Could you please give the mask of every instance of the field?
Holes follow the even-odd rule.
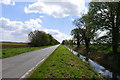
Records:
[[[23,43],[22,45],[21,43],[5,43],[4,45],[6,45],[7,44],[7,46],[9,45],[11,45],[9,46],[10,48],[7,47],[8,48],[0,49],[0,51],[2,54],[0,54],[0,58],[8,58],[9,57],[15,56],[26,52],[33,51],[33,50],[41,49],[41,48],[45,48],[50,46],[41,46],[41,47],[28,47],[28,46],[27,47],[25,46],[26,44]],[[17,46],[16,48],[15,46]],[[13,48],[14,46],[15,48]],[[10,47],[11,46],[11,47]]]
[[[2,49],[9,48],[17,48],[24,47],[28,47],[28,44],[26,43],[18,43],[6,42],[1,43],[3,42],[0,43],[0,48],[4,48]]]
[[[44,63],[43,63],[32,73],[28,79],[28,80],[30,79],[31,80],[35,78],[40,78],[38,79],[47,78],[78,78],[86,80],[96,79],[95,80],[102,78],[97,72],[92,69],[92,67],[90,67],[87,63],[83,62],[80,58],[72,54],[68,49],[61,45],[51,54],[53,55],[51,55],[46,59]]]
[[[120,58],[120,54],[114,54],[112,52],[112,47],[108,46],[91,45],[90,48],[90,52],[87,54],[85,50],[85,46],[80,46],[80,48],[76,48],[76,45],[72,46],[74,47],[70,46],[69,45],[70,48],[87,57],[95,61],[108,69],[113,72],[118,72],[116,73],[120,74],[120,68],[119,70],[120,64],[119,66]],[[118,49],[119,53],[120,53],[120,46]]]
[[[2,43],[1,41],[0,45],[26,45],[26,43],[16,43],[8,42],[4,42]]]

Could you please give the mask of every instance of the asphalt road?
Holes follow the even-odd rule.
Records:
[[[36,67],[40,64],[51,54],[52,54],[52,52],[60,45],[55,45],[57,46],[54,46],[38,50],[30,52],[29,52],[22,54],[9,58],[7,58],[2,60],[2,78],[26,78],[24,77],[36,68],[34,67]]]

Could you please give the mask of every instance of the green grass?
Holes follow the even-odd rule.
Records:
[[[74,78],[89,79],[98,79],[102,78],[97,72],[92,69],[92,67],[90,67],[87,63],[83,62],[80,58],[71,53],[69,50],[64,47],[65,46],[60,45],[53,53],[53,54],[48,57],[45,62],[40,65],[29,77],[28,80],[30,79],[37,78]]]
[[[35,50],[45,48],[50,46],[43,46],[41,47],[31,47],[17,48],[10,48],[4,49],[0,49],[0,52],[2,52],[2,55],[1,53],[0,58],[6,58],[14,56],[27,52]]]

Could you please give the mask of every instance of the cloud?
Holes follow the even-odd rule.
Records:
[[[59,18],[69,16],[78,16],[82,13],[86,13],[87,11],[87,7],[85,7],[85,1],[83,0],[67,0],[63,2],[62,1],[56,2],[43,2],[39,1],[29,5],[29,6],[24,8],[25,13],[42,13],[46,14]]]
[[[3,37],[2,40],[6,40],[21,41],[27,41],[27,35],[30,31],[41,28],[41,23],[42,23],[40,19],[39,18],[33,19],[31,19],[28,21],[23,22],[19,21],[12,21],[6,18],[0,18],[0,22],[2,27],[0,29],[2,31],[1,35],[2,33]]]
[[[60,42],[61,42],[66,39],[69,40],[67,39],[72,39],[72,37],[73,36],[67,35],[57,30],[53,29],[43,29],[44,32],[45,30],[45,32],[50,34],[56,39]]]
[[[109,31],[110,30],[105,30],[103,31],[99,30],[96,32],[100,35],[97,36],[100,37],[107,35],[107,34]]]
[[[2,36],[2,40],[0,40],[1,41],[8,41],[23,42],[28,41],[28,33],[31,31],[33,31],[37,29],[38,31],[38,29],[46,32],[47,33],[51,34],[54,38],[61,42],[63,41],[61,40],[67,39],[71,39],[71,36],[65,34],[60,32],[60,31],[52,29],[44,29],[46,28],[42,29],[41,28],[42,26],[41,25],[42,21],[38,18],[34,19],[30,19],[30,20],[24,22],[18,21],[12,21],[6,18],[0,18],[0,23],[2,23],[1,26],[3,27],[0,27],[1,33],[0,31],[0,36]]]
[[[1,0],[0,3],[8,5],[15,5],[15,2],[13,2],[10,0]]]
[[[72,19],[71,17],[71,21],[74,21],[73,17]]]
[[[38,17],[43,18],[45,16],[40,16]]]
[[[32,19],[28,20],[30,21],[25,21],[24,24],[28,26],[30,26],[34,28],[34,27],[38,28],[42,27],[41,26],[42,21],[38,18],[34,19],[36,20]]]
[[[24,30],[25,28],[25,30],[29,29],[33,29],[34,28],[39,29],[41,26],[42,21],[38,18],[34,19],[31,19],[28,21],[23,22],[19,21],[10,21],[9,19],[5,18],[0,18],[0,22],[2,23],[2,28],[4,28],[4,30],[12,31],[17,30]]]

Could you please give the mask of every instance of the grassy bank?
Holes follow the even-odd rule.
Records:
[[[17,48],[12,48],[0,49],[0,53],[1,51],[2,53],[0,56],[0,58],[6,58],[14,56],[27,52],[35,50],[45,48],[50,46],[43,46],[41,47],[31,47]]]
[[[80,48],[76,48],[76,46],[70,47],[72,46],[69,46],[70,48],[87,57],[97,62],[102,65],[108,69],[113,72],[116,72],[120,74],[120,68],[119,70],[120,64],[119,65],[120,59],[120,54],[111,54],[112,52],[112,48],[109,46],[103,46],[95,45],[91,45],[90,47],[90,51],[88,55],[85,50],[85,46],[81,46]],[[119,53],[120,51],[120,46],[118,49]]]
[[[35,78],[77,78],[86,79],[84,80],[89,79],[98,79],[102,77],[95,71],[86,63],[81,60],[81,59],[74,55],[67,49],[64,46],[60,45],[53,53],[53,54],[48,57],[45,62],[40,65],[32,74],[28,79]]]

